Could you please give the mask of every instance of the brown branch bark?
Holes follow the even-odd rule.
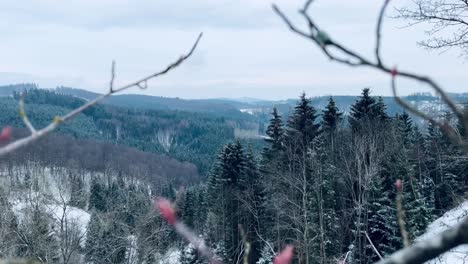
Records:
[[[391,77],[391,87],[396,100],[403,108],[412,113],[435,125],[455,144],[468,153],[468,142],[464,141],[448,123],[437,119],[426,113],[421,111],[398,96],[396,86],[396,78],[400,77],[418,81],[431,87],[436,93],[440,95],[441,99],[455,115],[468,131],[468,117],[447,94],[444,89],[429,77],[405,71],[400,71],[385,65],[380,55],[381,30],[384,16],[389,1],[385,0],[378,16],[376,31],[376,41],[375,50],[376,62],[375,62],[344,46],[326,34],[312,19],[307,12],[313,1],[307,1],[303,10],[298,11],[305,19],[309,27],[308,31],[303,31],[293,24],[289,19],[277,6],[273,5],[273,9],[288,27],[292,31],[297,34],[310,40],[317,45],[330,60],[353,67],[360,67],[365,66],[387,74]],[[436,236],[429,240],[417,243],[396,252],[384,260],[382,260],[377,264],[416,264],[423,263],[457,246],[468,242],[468,217],[461,224]],[[331,47],[345,55],[344,58],[335,56],[329,49]]]
[[[137,87],[141,89],[146,89],[149,81],[167,73],[180,65],[192,55],[197,47],[202,36],[202,32],[198,37],[187,54],[183,55],[177,60],[169,65],[164,69],[136,81],[115,89],[113,88],[113,84],[115,76],[115,63],[112,64],[110,87],[108,92],[88,102],[80,107],[75,109],[63,116],[57,116],[48,126],[36,131],[29,122],[23,108],[23,102],[20,98],[20,113],[21,117],[31,132],[31,135],[25,138],[20,139],[10,143],[0,148],[0,157],[9,153],[19,148],[23,147],[32,143],[38,139],[54,131],[58,126],[98,103],[107,97],[119,92],[123,91],[132,87]]]

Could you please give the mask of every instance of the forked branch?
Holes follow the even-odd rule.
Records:
[[[104,99],[114,94],[136,86],[141,89],[146,89],[148,86],[148,81],[154,79],[167,73],[180,65],[192,55],[197,47],[202,36],[201,32],[192,46],[188,53],[183,55],[175,61],[162,70],[140,79],[136,81],[114,89],[115,69],[115,62],[112,63],[111,72],[111,78],[108,92],[94,99],[75,109],[63,116],[57,116],[49,125],[37,131],[30,122],[24,109],[24,94],[21,96],[19,101],[20,115],[23,121],[30,131],[30,135],[24,138],[12,142],[0,148],[0,156],[5,155],[19,148],[26,146],[55,130],[59,125],[71,119],[85,110],[93,106]]]
[[[365,66],[387,74],[391,77],[391,87],[396,100],[403,108],[438,127],[452,142],[463,149],[468,155],[468,143],[457,133],[455,129],[446,122],[441,120],[421,111],[414,106],[404,100],[398,95],[396,87],[396,78],[399,77],[417,81],[430,87],[440,96],[442,100],[454,114],[468,132],[468,116],[448,95],[445,90],[429,77],[422,75],[405,71],[398,70],[385,64],[380,54],[381,38],[381,32],[386,10],[389,4],[389,0],[384,0],[377,19],[376,30],[375,59],[370,59],[344,46],[332,38],[309,16],[308,11],[312,7],[313,0],[308,0],[299,13],[305,20],[308,25],[308,30],[303,30],[294,25],[291,21],[276,5],[273,5],[273,9],[288,27],[293,32],[312,41],[312,43],[316,44],[330,60],[353,67],[360,67]],[[405,248],[393,254],[386,259],[377,263],[382,264],[414,264],[423,263],[461,244],[468,243],[468,218],[466,218],[456,227],[441,233],[430,240],[420,242]],[[336,55],[337,50],[341,55]]]
[[[404,108],[417,116],[426,120],[436,126],[455,144],[462,147],[468,154],[468,142],[465,142],[447,122],[438,120],[423,112],[418,109],[398,96],[395,81],[395,77],[400,77],[418,81],[430,87],[440,96],[442,100],[455,115],[465,127],[468,131],[468,117],[460,107],[450,98],[445,90],[429,77],[411,72],[398,70],[385,64],[380,54],[381,40],[382,36],[381,32],[385,16],[385,12],[389,4],[389,0],[384,0],[377,19],[376,31],[375,60],[366,57],[346,47],[328,35],[310,16],[308,12],[312,5],[313,0],[308,0],[299,13],[304,18],[308,25],[308,30],[303,30],[294,25],[288,17],[274,4],[273,9],[288,27],[292,31],[297,34],[310,40],[319,47],[330,60],[353,67],[360,67],[364,66],[369,67],[387,74],[391,76],[392,90],[397,102]],[[336,55],[337,50],[341,55]]]

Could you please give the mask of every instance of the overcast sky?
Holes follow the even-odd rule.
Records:
[[[145,94],[173,97],[193,98],[250,97],[269,99],[295,98],[303,91],[311,96],[322,95],[358,95],[363,87],[370,87],[375,94],[390,95],[389,77],[367,69],[350,69],[345,66],[330,63],[312,43],[289,32],[271,9],[272,0],[98,0],[26,0],[22,1],[3,1],[0,5],[0,84],[35,82],[41,87],[69,86],[104,93],[109,81],[111,60],[115,59],[117,63],[117,75],[116,84],[123,84],[164,67],[188,49],[200,31],[204,31],[204,37],[193,57],[177,70],[151,83]],[[384,26],[383,52],[385,61],[400,68],[431,75],[448,90],[454,92],[468,91],[467,62],[460,58],[457,51],[450,51],[442,54],[427,51],[417,46],[416,42],[424,38],[423,27],[400,29],[405,24],[388,18]],[[375,20],[380,6],[380,0],[317,0],[312,13],[318,23],[334,38],[362,53],[371,56],[373,52]],[[298,23],[303,23],[296,11],[303,5],[303,0],[273,0]],[[417,83],[402,83],[400,88],[402,94],[425,90]],[[143,93],[136,88],[128,93]],[[401,5],[406,1],[392,1]]]

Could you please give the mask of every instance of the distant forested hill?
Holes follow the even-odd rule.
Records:
[[[291,99],[280,101],[272,101],[252,99],[215,99],[191,100],[140,95],[124,94],[110,97],[101,104],[88,110],[71,122],[59,128],[58,132],[74,136],[79,139],[90,139],[135,147],[144,151],[166,154],[176,159],[193,163],[198,167],[201,174],[206,175],[210,169],[216,155],[225,143],[238,138],[246,141],[257,151],[262,149],[263,142],[259,140],[265,133],[274,106],[283,117],[289,116],[298,99]],[[46,125],[56,115],[61,115],[99,95],[85,90],[63,87],[52,89],[39,89],[35,84],[20,84],[0,87],[0,106],[3,112],[0,118],[1,126],[8,124],[18,127],[24,126],[18,116],[17,103],[14,94],[27,89],[26,107],[33,123],[39,127]],[[443,112],[438,98],[428,94],[417,94],[404,98],[428,112]],[[335,104],[347,115],[351,106],[356,100],[356,96],[334,96]],[[391,97],[382,97],[390,116],[403,111]],[[324,109],[328,101],[328,96],[312,98],[311,103],[319,110]],[[453,94],[452,96],[460,103],[466,102],[468,98],[467,94]]]
[[[110,105],[98,105],[86,111],[70,122],[60,127],[56,132],[69,135],[79,139],[88,139],[125,145],[149,152],[166,154],[178,160],[190,162],[197,166],[201,174],[206,174],[210,167],[217,153],[226,142],[234,140],[236,131],[243,131],[259,126],[248,120],[249,115],[240,113],[248,118],[244,120],[237,120],[216,116],[206,113],[189,112],[177,110],[155,110],[121,107]],[[44,127],[57,115],[62,115],[84,103],[84,99],[72,96],[55,93],[54,91],[38,89],[30,89],[25,100],[27,113],[33,124],[37,127]],[[3,112],[0,116],[0,126],[10,125],[19,128],[24,127],[18,113],[17,92],[11,97],[0,97],[0,108]]]

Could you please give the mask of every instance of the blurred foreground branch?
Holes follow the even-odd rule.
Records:
[[[441,97],[441,99],[454,114],[467,131],[468,129],[468,116],[448,95],[446,91],[433,80],[430,77],[410,72],[398,70],[385,64],[382,58],[380,51],[382,33],[381,33],[386,10],[389,4],[389,0],[384,0],[378,16],[375,35],[375,58],[368,58],[343,45],[339,42],[328,35],[313,19],[308,12],[315,0],[307,0],[299,13],[305,20],[308,26],[306,30],[300,29],[287,17],[283,11],[274,4],[273,9],[288,27],[293,32],[311,41],[332,61],[352,67],[368,67],[387,74],[391,79],[391,87],[396,100],[403,108],[436,126],[456,145],[462,148],[468,154],[468,144],[453,127],[449,125],[447,121],[442,121],[426,113],[421,111],[414,106],[404,100],[398,95],[396,85],[396,78],[399,77],[417,81],[430,87]],[[387,259],[377,262],[380,264],[416,264],[423,263],[459,245],[468,243],[468,218],[466,218],[456,227],[446,231],[434,237],[430,240],[420,242],[402,249],[391,255]]]
[[[133,87],[137,87],[141,89],[146,89],[148,86],[148,82],[167,73],[180,65],[191,56],[197,47],[202,36],[201,32],[188,53],[185,54],[162,70],[147,76],[136,81],[114,89],[115,67],[115,62],[112,63],[110,84],[109,90],[107,93],[100,96],[75,109],[63,116],[56,116],[50,124],[43,128],[38,130],[34,128],[27,117],[26,112],[24,109],[24,98],[25,94],[21,95],[19,103],[20,115],[23,121],[32,134],[24,138],[11,142],[0,148],[0,156],[5,155],[17,149],[28,145],[53,131],[61,124],[69,120],[106,98],[114,94],[128,89]],[[11,133],[11,128],[7,127],[4,131],[10,131],[7,136],[3,136],[0,141],[6,141]]]

